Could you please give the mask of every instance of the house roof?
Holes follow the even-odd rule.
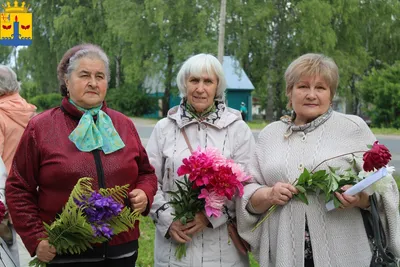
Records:
[[[254,87],[250,80],[244,71],[240,66],[238,61],[233,57],[229,56],[224,56],[223,61],[223,68],[225,75],[227,83],[227,89],[236,90],[254,90]]]
[[[231,56],[224,56],[223,61],[223,68],[225,76],[227,83],[227,89],[232,90],[255,90],[253,85],[244,71],[240,66],[239,62],[235,58]],[[164,93],[165,88],[164,87],[164,78],[165,80],[164,74],[160,71],[159,73],[151,76],[146,76],[144,82],[144,88],[148,89],[147,93],[151,94],[160,93]],[[173,78],[172,82],[174,86],[176,86],[176,82]]]

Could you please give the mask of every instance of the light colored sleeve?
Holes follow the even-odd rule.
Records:
[[[165,136],[162,131],[161,122],[158,122],[155,127],[148,141],[146,149],[151,165],[154,167],[157,178],[157,192],[154,198],[152,206],[150,210],[150,215],[153,220],[156,224],[157,229],[164,237],[168,232],[169,228],[172,223],[174,218],[172,214],[174,210],[167,202],[165,195],[167,193],[163,191],[163,180],[165,175],[169,175],[168,171],[165,171],[165,160],[162,149],[165,141]]]
[[[259,135],[257,142],[254,149],[254,153],[251,154],[250,169],[251,178],[244,188],[244,193],[242,198],[236,201],[236,213],[239,233],[243,239],[245,239],[251,246],[252,252],[257,259],[259,254],[261,236],[265,234],[268,228],[268,219],[259,227],[253,231],[252,230],[262,216],[255,213],[248,209],[248,204],[253,194],[259,189],[266,186],[260,166],[260,162],[263,162],[262,151],[264,151],[268,143],[266,138],[264,138],[264,129]],[[263,239],[264,245],[268,247],[269,239]]]
[[[5,165],[2,159],[0,157],[0,201],[2,201],[6,206],[5,195],[5,184],[8,174],[7,170],[6,169]]]
[[[378,207],[385,231],[388,246],[397,258],[400,258],[400,225],[399,202],[399,192],[396,181],[393,178],[384,194],[378,196]],[[366,123],[361,118],[354,116],[353,119],[358,124],[357,130],[354,136],[354,143],[358,145],[358,147],[353,149],[366,150],[368,145],[372,145],[376,140],[376,138]],[[363,161],[361,156],[356,159],[356,164],[357,172],[363,169]]]
[[[384,194],[378,196],[378,207],[385,231],[388,246],[397,258],[400,258],[400,224],[399,201],[399,190],[396,181],[392,179],[386,190]],[[372,145],[376,139],[372,132],[365,122],[362,119],[360,123],[359,134],[359,140],[365,140],[365,144]],[[363,168],[362,164],[363,162],[361,158],[361,161],[356,163],[360,166],[356,166],[361,169]]]

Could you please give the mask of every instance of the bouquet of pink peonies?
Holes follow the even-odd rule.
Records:
[[[342,186],[351,184],[354,185],[366,178],[371,172],[375,172],[386,166],[391,159],[391,155],[388,149],[377,141],[376,140],[372,146],[366,146],[370,149],[366,151],[356,151],[342,154],[322,161],[310,171],[305,168],[299,177],[292,183],[298,190],[300,192],[293,197],[307,204],[308,204],[307,194],[311,193],[318,194],[324,194],[326,203],[332,203],[333,208],[336,208],[340,206],[340,202],[334,193],[339,191]],[[345,156],[347,155],[353,155],[352,167],[341,172],[339,168],[328,166],[329,171],[323,170],[315,171],[322,164],[330,160]],[[355,156],[358,153],[363,153],[363,169],[359,174],[354,171],[356,163]],[[388,167],[387,175],[379,178],[390,178],[386,179],[377,180],[373,188],[379,187],[386,188],[378,183],[386,183],[390,180],[393,171],[393,167]],[[275,211],[278,206],[273,204],[267,212],[264,218],[259,221],[253,229],[253,231],[258,227]]]
[[[243,187],[242,183],[250,178],[242,169],[240,165],[234,163],[233,160],[227,159],[215,148],[206,148],[204,151],[199,148],[188,158],[183,159],[183,165],[178,168],[177,172],[179,176],[185,175],[183,181],[179,180],[175,181],[178,191],[167,191],[173,196],[169,202],[175,210],[173,214],[175,216],[174,220],[179,220],[184,224],[194,219],[195,214],[204,210],[209,217],[213,216],[217,217],[221,216],[226,200],[231,200],[235,195],[239,197],[243,196]],[[179,259],[186,255],[186,244],[179,244],[174,255]]]

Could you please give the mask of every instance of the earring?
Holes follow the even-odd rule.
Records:
[[[69,90],[67,88],[67,96],[69,99],[70,95]]]

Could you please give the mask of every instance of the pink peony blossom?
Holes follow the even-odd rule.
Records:
[[[243,187],[242,183],[250,178],[243,170],[240,165],[235,163],[232,159],[227,159],[219,152],[217,148],[210,147],[203,150],[199,147],[193,152],[189,158],[182,159],[183,164],[178,168],[177,172],[179,176],[188,175],[188,179],[192,184],[192,189],[197,189],[201,188],[201,192],[198,198],[201,199],[205,199],[205,209],[208,216],[212,215],[217,217],[221,215],[223,206],[227,199],[232,200],[236,193],[240,198],[243,194]]]
[[[222,213],[222,209],[225,202],[225,197],[220,195],[213,191],[210,191],[210,193],[207,189],[203,189],[202,188],[201,193],[198,197],[200,199],[205,199],[205,210],[208,217],[215,216],[215,217],[219,217]]]
[[[250,176],[246,174],[243,170],[241,165],[235,163],[233,160],[229,159],[228,161],[227,159],[227,164],[232,168],[232,172],[236,175],[238,181],[243,182],[248,180],[249,178],[250,180]]]

